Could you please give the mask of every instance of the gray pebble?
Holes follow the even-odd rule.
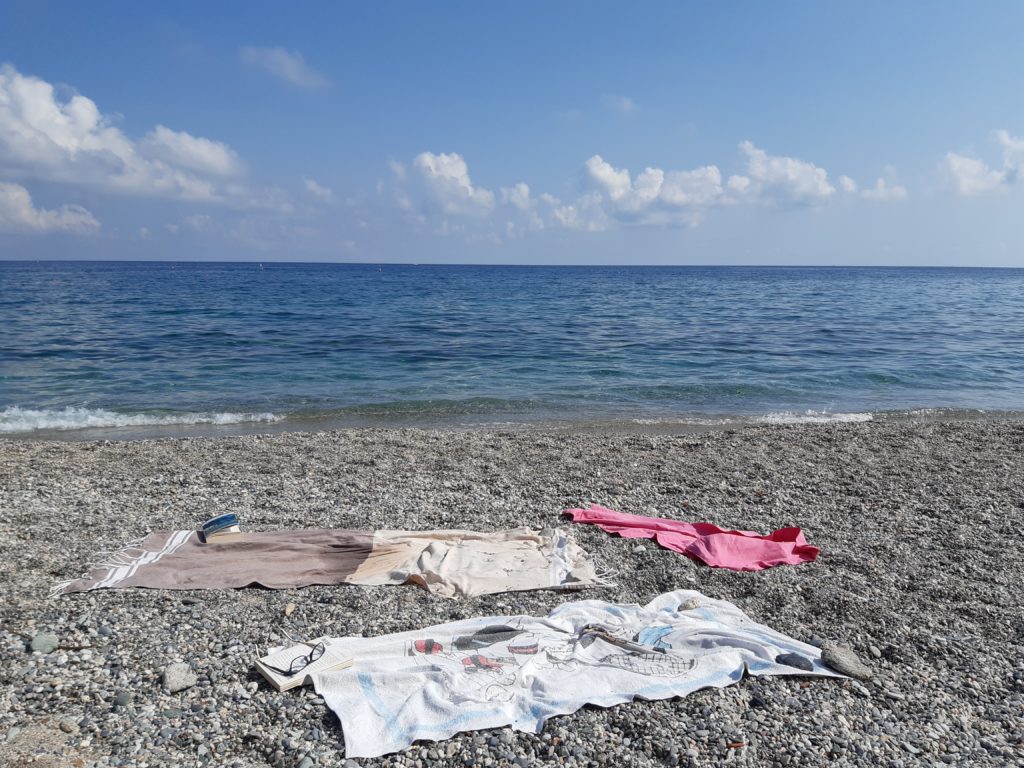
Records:
[[[197,676],[188,663],[174,663],[167,666],[163,672],[163,684],[166,690],[171,693],[175,693],[193,686],[198,682]]]
[[[872,678],[873,674],[872,670],[862,663],[853,650],[845,646],[834,644],[827,644],[822,650],[822,661],[836,672],[858,679],[865,680]]]
[[[31,651],[46,654],[53,652],[59,645],[59,638],[54,634],[47,632],[40,632],[33,637],[30,646]]]
[[[796,653],[787,653],[776,656],[775,662],[782,665],[788,666],[806,671],[813,671],[813,662],[803,655]]]
[[[870,698],[871,694],[869,690],[864,686],[855,680],[850,683],[850,688],[863,697]]]

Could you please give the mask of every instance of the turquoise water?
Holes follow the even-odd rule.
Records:
[[[979,269],[514,267],[278,264],[0,262],[0,433],[25,434],[77,429],[241,425],[250,430],[293,425],[490,425],[580,422],[707,423],[736,420],[863,420],[932,410],[1024,412],[1024,271]]]

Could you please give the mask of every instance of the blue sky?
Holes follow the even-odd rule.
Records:
[[[478,263],[933,264],[1024,266],[1024,47],[1024,3],[941,3],[424,3],[56,3],[3,1],[0,36],[0,258],[196,259]]]

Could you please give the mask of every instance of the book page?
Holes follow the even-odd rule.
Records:
[[[269,668],[268,665],[282,669],[288,669],[295,658],[309,654],[316,642],[309,644],[301,644],[278,650],[258,660],[256,665],[258,670],[279,690],[285,690],[311,682],[311,675],[322,672],[351,666],[351,660],[342,658],[332,653],[328,647],[322,656],[294,675],[288,676]]]

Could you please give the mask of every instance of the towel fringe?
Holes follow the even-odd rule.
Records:
[[[553,588],[559,591],[581,591],[590,588],[606,588],[619,586],[617,582],[613,580],[617,573],[614,569],[594,563],[594,576],[590,580],[583,582],[570,582],[557,585]]]
[[[86,565],[86,569],[79,577],[59,582],[50,589],[48,597],[53,598],[65,593],[70,586],[81,580],[88,579],[98,582],[109,576],[112,571],[119,567],[131,566],[138,562],[147,552],[141,546],[146,537],[141,537],[129,542],[119,549],[101,551]],[[107,570],[106,576],[99,578],[93,578],[93,572]],[[90,588],[83,591],[89,591],[94,588]],[[139,554],[132,554],[133,550]]]

